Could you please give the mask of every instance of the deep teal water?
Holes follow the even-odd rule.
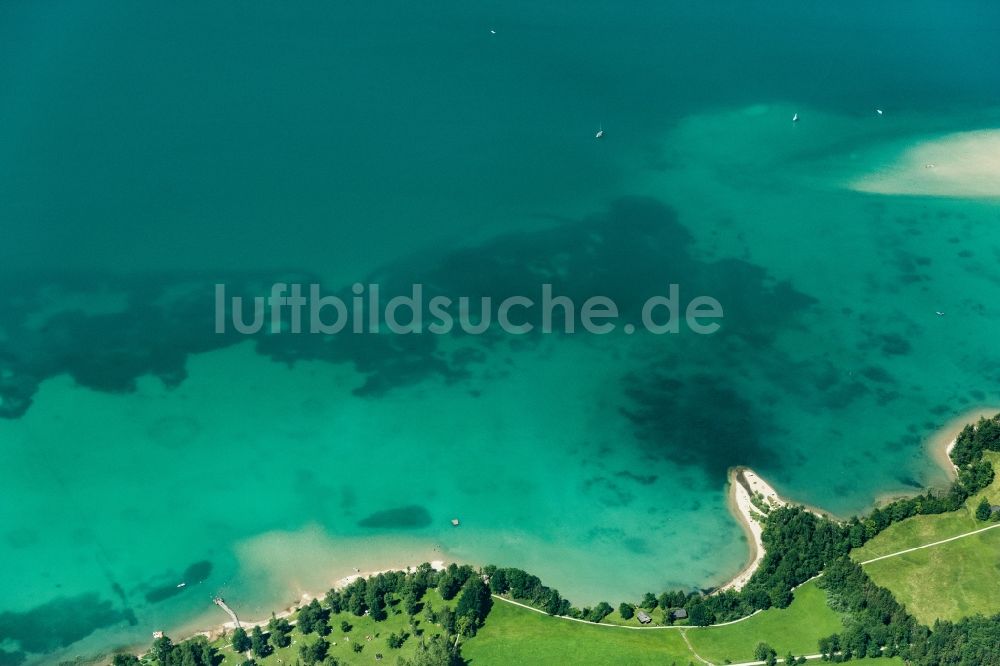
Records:
[[[632,597],[670,585],[710,587],[733,575],[745,558],[745,541],[724,507],[725,469],[750,464],[791,496],[845,515],[863,510],[878,497],[944,481],[924,449],[929,434],[966,409],[1000,403],[1000,363],[996,350],[1000,206],[994,201],[869,195],[842,188],[845,174],[865,172],[886,147],[954,131],[996,127],[1000,11],[990,3],[770,4],[608,3],[306,3],[298,6],[7,2],[0,6],[0,453],[0,663],[42,662],[147,641],[152,629],[196,628],[222,620],[207,601],[221,592],[243,613],[260,616],[349,572],[443,556],[525,566],[580,603]],[[630,314],[670,283],[720,299],[727,313],[717,336],[390,337],[338,338],[271,336],[248,341],[212,334],[214,282],[250,293],[290,274],[344,291],[353,281],[377,280],[391,293],[419,281],[447,293],[500,296],[535,292],[543,280],[569,296],[610,295]]]

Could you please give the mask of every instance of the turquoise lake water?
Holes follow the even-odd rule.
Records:
[[[443,559],[522,566],[580,605],[631,598],[672,586],[711,587],[731,577],[747,559],[747,542],[724,504],[727,467],[750,464],[786,495],[844,516],[867,509],[877,497],[945,482],[926,449],[927,437],[958,414],[1000,401],[1000,204],[996,200],[864,194],[845,187],[904,147],[951,132],[1000,126],[1000,8],[988,3],[770,3],[749,10],[745,3],[587,2],[571,3],[329,3],[212,5],[14,1],[0,4],[0,557],[0,665],[50,662],[146,642],[157,628],[181,634],[226,620],[209,600],[220,593],[244,616],[261,617],[354,571]],[[611,295],[628,316],[676,282],[685,297],[713,295],[726,311],[716,335],[372,336],[217,335],[213,331],[214,284],[258,296],[275,280],[316,282],[341,295],[357,280],[399,294],[415,281],[452,295],[536,296],[543,281],[569,296]]]

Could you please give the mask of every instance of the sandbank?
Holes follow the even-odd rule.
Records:
[[[972,198],[989,198],[1000,197],[1000,129],[981,130],[955,133],[917,141],[898,151],[882,166],[849,182],[847,187],[859,191],[890,195],[912,195]]]

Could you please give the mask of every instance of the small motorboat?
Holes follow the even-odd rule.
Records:
[[[799,115],[800,114],[796,113],[793,115],[792,122],[794,123],[799,121]]]
[[[186,582],[181,582],[183,583],[179,583],[176,587],[178,588],[182,588],[186,587]]]
[[[599,129],[596,133],[594,138],[599,139],[603,138],[604,134],[604,133],[603,129]]]
[[[883,115],[883,110],[879,108],[876,108],[875,110],[878,115],[881,116]]]

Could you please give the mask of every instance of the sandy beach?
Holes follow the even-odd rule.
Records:
[[[342,589],[358,578],[369,578],[392,571],[405,571],[409,573],[416,571],[419,564],[403,565],[379,570],[361,571],[339,579],[332,585],[333,589]],[[214,640],[234,630],[237,625],[232,621],[227,621],[211,628],[186,635],[182,640],[199,636],[205,636],[210,640]],[[308,603],[314,598],[322,600],[327,590],[314,593],[303,593],[300,599],[283,610],[274,612],[274,616],[278,618],[284,618],[292,616],[299,608]],[[271,618],[270,613],[263,619],[240,619],[239,625],[244,629],[249,630],[256,626],[266,627]],[[432,568],[437,571],[443,570],[447,564],[444,560],[436,560],[429,562]]]
[[[730,470],[728,504],[738,519],[741,526],[747,534],[751,549],[750,562],[735,577],[720,587],[718,591],[742,589],[759,567],[765,555],[765,550],[762,542],[763,514],[754,504],[752,497],[757,496],[758,502],[763,502],[773,509],[788,504],[769,484],[749,468],[738,467]]]
[[[848,186],[858,191],[882,194],[957,197],[1000,197],[1000,130],[985,129],[981,130],[956,133],[928,139],[918,140],[902,150],[896,157],[880,168],[851,181]]]
[[[951,451],[955,445],[958,435],[966,425],[977,422],[981,418],[988,418],[1000,413],[1000,407],[981,407],[969,411],[949,421],[929,439],[927,445],[930,453],[934,459],[952,480],[957,478],[957,469],[951,460],[950,455]]]

